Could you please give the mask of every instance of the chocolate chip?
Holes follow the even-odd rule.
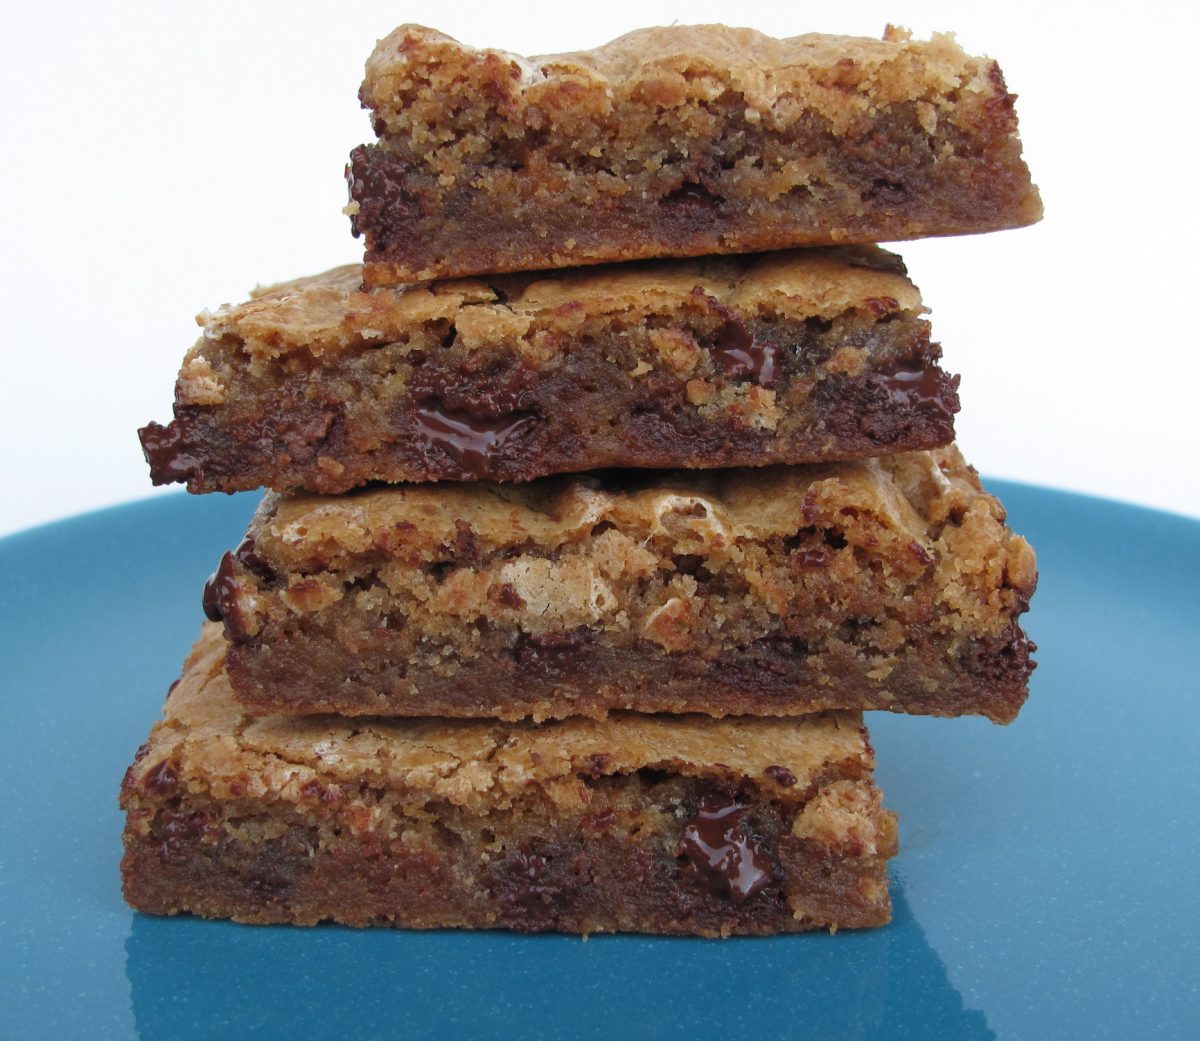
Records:
[[[480,558],[477,536],[468,521],[458,517],[455,521],[455,547],[458,563],[463,566],[473,566],[479,564]]]
[[[223,621],[235,608],[236,582],[234,571],[234,552],[226,552],[221,558],[218,568],[209,577],[205,583],[202,598],[202,605],[206,617],[213,622]]]
[[[246,536],[234,552],[234,557],[259,578],[267,582],[273,581],[277,576],[276,572],[267,560],[258,553],[257,544],[252,538]]]
[[[361,145],[353,149],[345,172],[350,200],[358,204],[356,212],[351,215],[351,230],[355,238],[365,232],[368,238],[368,248],[374,248],[376,241],[389,239],[404,229],[416,210],[415,201],[405,190],[403,183],[411,166],[378,146]]]
[[[783,787],[791,787],[796,785],[797,779],[793,772],[781,765],[769,765],[764,769],[764,774]]]
[[[509,905],[517,905],[530,909],[553,904],[555,898],[559,896],[561,887],[550,882],[547,877],[550,861],[541,854],[524,850],[518,850],[508,865],[509,885],[504,902]]]
[[[595,778],[603,776],[607,771],[607,767],[613,756],[609,753],[595,753],[586,757],[582,766],[582,772],[588,776]]]
[[[868,378],[887,393],[897,408],[917,410],[931,413],[935,419],[944,424],[952,423],[954,413],[958,410],[957,378],[948,376],[932,364],[926,364],[923,358],[897,360],[890,366],[869,374]]]
[[[867,308],[872,314],[878,318],[885,316],[899,309],[899,303],[895,298],[888,296],[876,297],[868,298],[863,302]]]
[[[162,814],[156,833],[159,839],[158,852],[161,861],[165,864],[179,866],[187,863],[193,850],[210,826],[209,821],[201,814],[185,814],[173,811],[166,811]]]
[[[702,799],[697,813],[684,827],[682,851],[713,891],[726,896],[740,906],[771,883],[773,874],[766,852],[760,838],[747,834],[742,824],[742,819],[748,807],[723,795],[712,793]]]
[[[510,583],[502,583],[497,592],[497,600],[504,606],[515,610],[519,610],[525,606],[525,602],[516,591],[514,586]]]
[[[706,307],[718,315],[721,321],[713,337],[710,353],[715,367],[729,378],[748,378],[763,386],[768,386],[774,382],[776,375],[776,347],[773,343],[758,339],[748,327],[740,315],[704,291],[703,287],[697,285],[692,291],[692,296],[702,301]]]
[[[908,549],[911,555],[922,565],[928,565],[933,563],[933,556],[918,542],[914,540],[908,544]]]
[[[200,468],[200,460],[188,450],[189,433],[186,423],[177,420],[166,426],[153,422],[137,430],[146,461],[150,467],[152,483],[158,485],[187,481],[194,471]]]
[[[168,798],[175,793],[178,785],[178,773],[175,764],[170,760],[165,759],[155,766],[144,778],[143,785],[146,791],[162,797]]]

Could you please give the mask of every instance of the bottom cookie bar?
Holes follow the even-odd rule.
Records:
[[[872,782],[873,753],[859,714],[829,713],[794,719],[614,716],[607,719],[530,723],[323,717],[252,717],[234,701],[223,670],[225,646],[219,627],[208,624],[123,784],[121,802],[128,815],[122,868],[126,900],[138,910],[159,914],[192,913],[247,922],[312,924],[326,919],[356,926],[509,928],[524,931],[616,931],[717,936],[881,925],[890,918],[886,860],[896,852],[896,823]]]

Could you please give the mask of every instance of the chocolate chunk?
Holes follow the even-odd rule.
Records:
[[[515,588],[512,583],[505,583],[501,584],[496,595],[498,601],[504,606],[515,610],[519,610],[525,606],[525,602],[521,596],[517,593]]]
[[[611,753],[595,753],[588,756],[582,768],[584,774],[593,778],[598,778],[604,775],[608,765],[612,759]]]
[[[957,380],[944,374],[934,364],[926,365],[922,358],[899,361],[890,367],[871,374],[870,379],[886,391],[898,408],[924,411],[932,414],[943,423],[950,424],[959,404],[955,390]]]
[[[742,818],[748,807],[723,795],[712,793],[702,799],[697,814],[684,827],[683,852],[714,891],[726,896],[740,906],[772,882],[773,873],[760,839],[746,833],[742,826]]]
[[[402,231],[418,210],[414,201],[405,190],[402,183],[411,168],[408,164],[381,149],[359,146],[352,151],[345,173],[351,202],[359,204],[350,217],[352,234],[357,237],[366,230],[368,245],[376,238],[386,238]]]
[[[415,411],[415,431],[419,439],[429,446],[442,450],[470,475],[481,479],[490,476],[492,459],[503,450],[507,443],[536,421],[531,414],[521,414],[493,420],[480,419],[451,413],[426,405]]]
[[[174,866],[182,866],[187,863],[193,850],[210,827],[210,823],[204,815],[198,813],[186,814],[169,810],[163,812],[155,832],[158,839],[158,855],[163,864]]]
[[[776,375],[776,344],[758,339],[747,326],[742,316],[707,293],[699,284],[692,291],[692,295],[723,320],[717,329],[710,349],[714,365],[726,376],[735,378],[746,377],[763,386],[768,386],[774,382]]]
[[[792,787],[797,783],[797,779],[792,771],[787,768],[780,765],[770,765],[764,769],[764,774],[783,787]]]
[[[235,558],[260,579],[266,582],[273,581],[277,576],[276,572],[267,560],[258,554],[256,542],[252,538],[248,537],[242,541],[234,552]]]
[[[727,320],[717,332],[715,349],[711,352],[714,362],[728,375],[737,377],[745,376],[764,387],[774,382],[776,371],[776,345],[757,340],[740,320]]]
[[[234,571],[234,552],[226,552],[222,557],[218,567],[209,577],[204,586],[202,601],[204,613],[209,620],[218,622],[229,615],[235,606],[236,581]]]
[[[177,420],[165,426],[152,422],[137,431],[146,461],[150,467],[152,481],[155,486],[186,481],[201,465],[200,460],[187,449],[188,436],[184,424]]]
[[[168,798],[175,793],[178,783],[178,773],[175,765],[170,759],[164,759],[145,776],[143,783],[144,788],[149,792]]]
[[[880,297],[873,297],[865,299],[864,303],[868,310],[878,318],[896,312],[900,306],[898,300],[890,296],[884,296]]]
[[[414,431],[419,442],[448,454],[469,476],[482,479],[493,475],[493,460],[510,442],[537,422],[533,389],[537,382],[537,373],[522,363],[511,363],[511,359],[497,359],[497,367],[486,371],[456,372],[416,370],[410,379],[409,389],[414,402]]]

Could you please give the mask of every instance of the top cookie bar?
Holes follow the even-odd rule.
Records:
[[[360,94],[379,141],[354,149],[348,169],[352,230],[366,239],[365,279],[376,284],[662,256],[690,256],[979,232],[1028,225],[1041,217],[1041,203],[1022,158],[1013,101],[996,62],[967,55],[948,34],[917,42],[890,28],[882,40],[811,34],[781,40],[726,26],[679,26],[638,30],[592,51],[528,59],[497,50],[475,50],[431,29],[405,24],[376,45]]]

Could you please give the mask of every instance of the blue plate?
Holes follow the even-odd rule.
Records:
[[[222,551],[238,542],[257,497],[168,496],[61,522],[0,541],[0,656],[6,732],[0,764],[0,1036],[60,1039],[475,1036],[514,1039],[755,1038],[1196,1038],[1200,1024],[1200,779],[1195,748],[1200,710],[1200,523],[1109,502],[995,481],[1014,525],[1038,548],[1042,578],[1027,627],[1042,647],[1030,702],[1014,725],[874,715],[872,726],[886,802],[901,815],[902,850],[893,867],[895,922],[881,931],[724,941],[542,936],[275,928],[133,915],[120,899],[118,784],[198,629],[200,586]]]

